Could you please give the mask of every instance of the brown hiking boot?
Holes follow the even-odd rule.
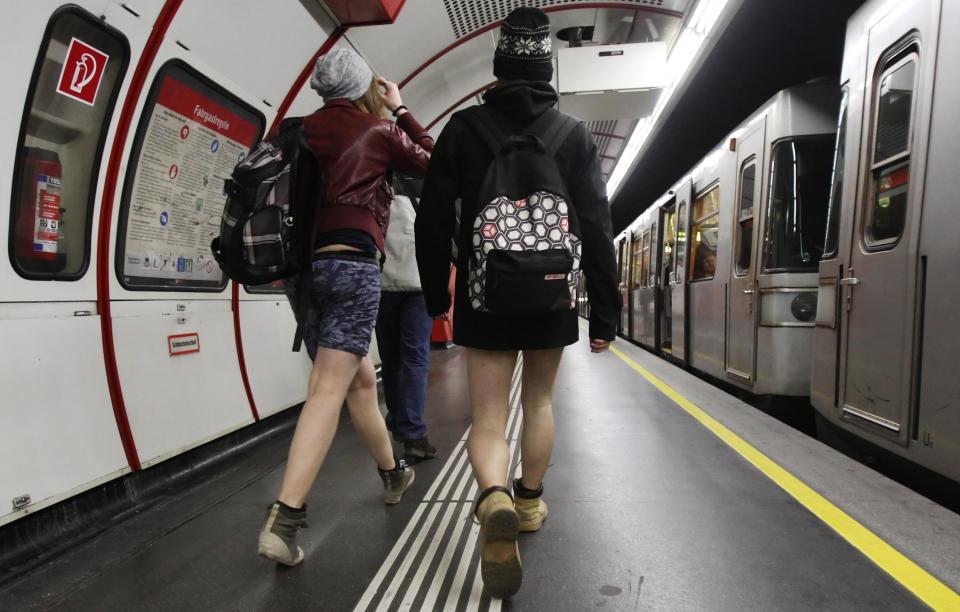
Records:
[[[380,476],[384,486],[384,503],[388,505],[393,505],[400,502],[403,494],[413,483],[415,479],[415,474],[414,469],[407,464],[405,460],[401,459],[396,462],[396,467],[392,470],[377,470]]]
[[[514,479],[515,506],[519,519],[519,532],[535,532],[539,530],[549,514],[547,504],[542,500],[543,488],[542,484],[535,490],[525,488],[520,479]]]
[[[509,490],[503,487],[491,487],[482,492],[478,498],[476,514],[480,524],[481,558],[481,574],[484,585],[492,596],[500,598],[509,597],[518,591],[522,582],[522,567],[518,546],[519,520]]]

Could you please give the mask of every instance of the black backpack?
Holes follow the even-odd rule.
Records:
[[[457,116],[466,121],[494,154],[481,185],[476,215],[472,222],[468,277],[468,297],[473,310],[504,316],[533,316],[568,311],[575,307],[576,287],[579,276],[581,247],[576,217],[570,204],[565,182],[555,160],[556,152],[579,122],[574,118],[550,108],[522,133],[509,135],[503,132],[489,107],[479,106],[461,112]]]
[[[220,235],[210,244],[213,255],[226,275],[236,282],[251,285],[265,284],[290,277],[309,267],[313,227],[313,213],[309,206],[310,199],[301,192],[315,180],[315,172],[309,172],[313,156],[304,138],[301,117],[283,121],[278,135],[261,141],[236,167],[224,187],[227,197],[221,223]]]

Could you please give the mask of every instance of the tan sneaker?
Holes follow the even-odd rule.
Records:
[[[519,532],[536,532],[541,528],[549,513],[547,505],[542,499],[543,491],[542,483],[537,490],[529,490],[524,487],[519,479],[514,479],[515,506],[519,519]]]
[[[283,565],[296,566],[304,560],[304,551],[296,543],[296,538],[300,528],[307,526],[306,519],[306,506],[299,510],[294,510],[277,502],[268,507],[266,521],[259,535],[258,548],[258,554]]]
[[[384,486],[384,493],[383,495],[384,503],[388,505],[393,505],[400,502],[403,494],[414,482],[415,478],[415,470],[407,464],[405,460],[400,459],[393,470],[386,471],[377,469]]]
[[[509,490],[503,487],[492,487],[482,492],[478,498],[476,514],[481,526],[480,535],[481,547],[481,575],[484,584],[492,596],[500,598],[509,597],[518,591],[522,582],[522,568],[518,546],[519,520]]]

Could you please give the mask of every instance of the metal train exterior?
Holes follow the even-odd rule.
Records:
[[[955,313],[960,274],[956,236],[956,175],[960,158],[960,76],[956,69],[960,43],[951,33],[960,32],[960,3],[935,0],[868,0],[848,22],[837,119],[829,119],[836,98],[827,88],[804,86],[781,92],[616,238],[624,309],[619,334],[675,361],[758,395],[809,396],[818,419],[955,481],[960,481],[960,380],[954,368],[960,332]],[[801,217],[777,218],[777,211],[794,196],[784,193],[776,176],[793,164]],[[697,245],[715,250],[716,266],[698,264]],[[704,238],[705,221],[718,211],[711,238]],[[830,138],[830,163],[824,167],[824,148]],[[717,204],[702,202],[718,189]],[[801,238],[791,230],[806,225]],[[713,266],[713,278],[699,278]],[[758,173],[748,173],[755,159]]]
[[[616,238],[624,308],[620,334],[673,360],[758,395],[806,396],[809,392],[809,361],[795,356],[811,354],[817,287],[817,267],[822,246],[839,93],[835,85],[811,84],[783,90],[737,128],[724,142]]]
[[[960,333],[956,312],[960,273],[957,264],[957,173],[960,168],[960,76],[956,63],[960,55],[960,4],[951,0],[906,0],[898,2],[868,1],[849,22],[841,82],[844,94],[825,253],[819,268],[819,304],[814,339],[811,397],[816,412],[828,422],[934,471],[960,482],[960,376],[955,372]]]

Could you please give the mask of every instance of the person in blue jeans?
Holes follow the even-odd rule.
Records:
[[[381,300],[376,326],[376,334],[382,365],[383,386],[387,409],[386,423],[394,438],[404,446],[404,458],[413,462],[436,457],[437,451],[429,442],[423,417],[425,405],[432,319],[428,314],[421,288],[414,241],[414,229],[421,182],[398,174],[394,180],[395,197],[391,207],[391,220],[385,241],[386,260],[381,277]]]

